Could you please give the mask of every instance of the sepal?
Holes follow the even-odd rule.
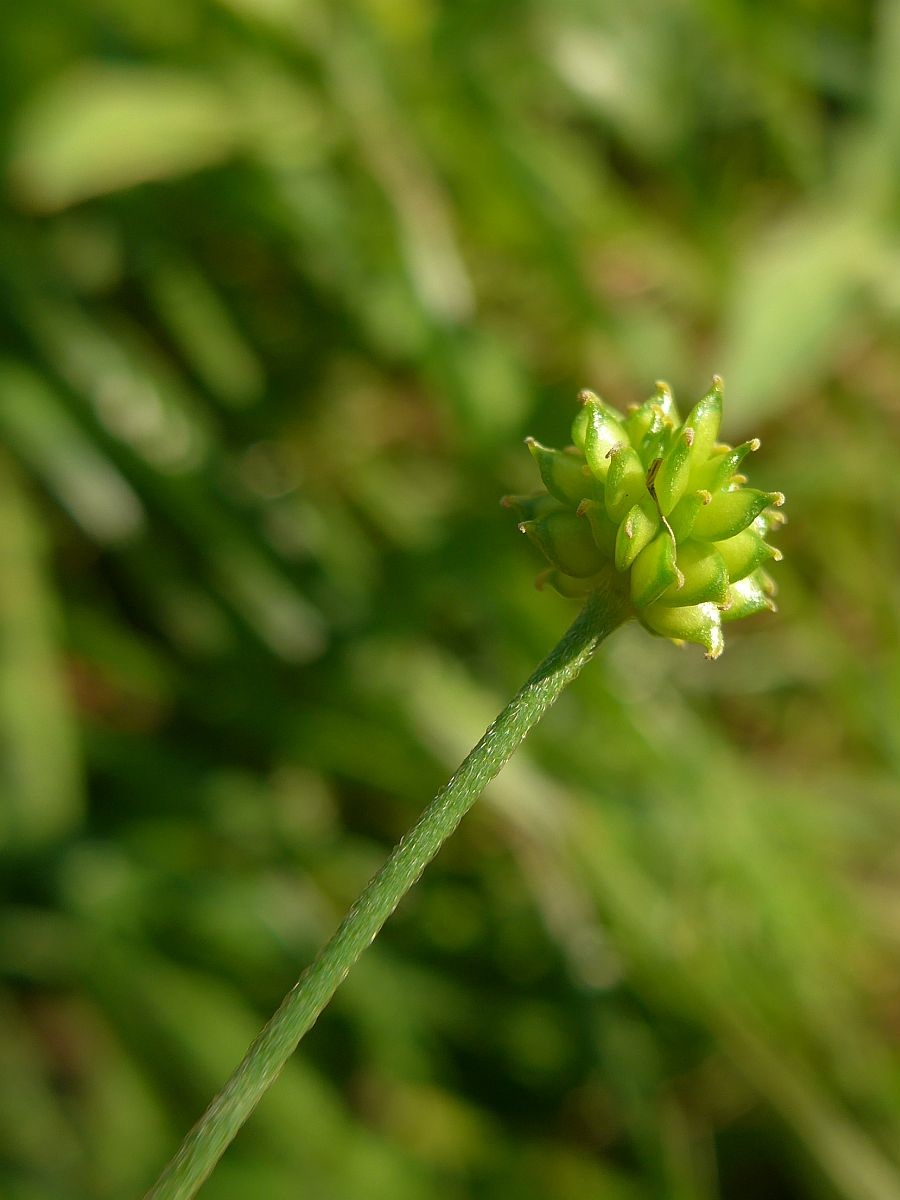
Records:
[[[690,484],[691,488],[701,488],[714,492],[722,490],[729,485],[743,460],[748,454],[759,449],[761,443],[757,437],[734,448],[723,446],[710,456],[707,462],[692,470]]]
[[[544,485],[551,494],[566,505],[575,506],[586,496],[593,492],[594,483],[587,471],[584,458],[576,451],[561,451],[543,446],[533,438],[526,438],[526,444],[537,464]]]
[[[656,385],[655,393],[640,405],[632,408],[624,423],[630,443],[639,451],[646,440],[667,426],[673,428],[678,424],[679,419],[672,392],[668,384],[660,380]]]
[[[694,429],[694,438],[692,448],[692,466],[698,466],[706,462],[717,440],[723,412],[723,400],[722,379],[715,375],[711,388],[692,409],[685,421],[685,426]]]
[[[724,562],[717,550],[706,544],[689,541],[678,547],[678,566],[682,574],[682,585],[677,588],[670,588],[662,598],[664,603],[677,606],[688,606],[706,602],[725,603],[729,581],[729,576]]]
[[[661,523],[655,504],[649,496],[631,508],[618,528],[615,549],[615,563],[617,571],[624,571],[631,567],[638,555],[651,541],[659,529]]]
[[[627,442],[615,447],[609,452],[610,464],[605,485],[605,503],[606,511],[610,519],[618,524],[646,490],[646,474],[637,452]]]
[[[667,530],[663,530],[638,555],[631,569],[631,595],[633,603],[639,609],[652,603],[682,578],[676,562],[676,549],[674,540]]]
[[[687,425],[664,458],[656,474],[653,486],[662,514],[667,517],[683,497],[688,483],[692,458],[692,448],[694,441],[694,433],[691,427]]]
[[[602,571],[595,575],[583,578],[577,578],[565,574],[557,568],[551,568],[540,573],[535,580],[535,587],[540,591],[546,587],[550,587],[563,597],[572,599],[584,597],[601,585],[605,576],[606,572]]]
[[[576,511],[576,515],[587,520],[595,543],[607,561],[614,557],[617,533],[617,525],[609,519],[603,506],[594,500],[586,499],[581,502]]]
[[[722,607],[721,618],[723,622],[732,622],[767,610],[773,612],[777,610],[771,594],[774,590],[771,579],[763,572],[759,571],[731,585],[726,602]]]
[[[680,543],[690,536],[696,517],[703,507],[711,502],[712,494],[707,491],[697,491],[684,496],[669,516],[669,523],[677,542]]]
[[[593,400],[589,400],[584,406],[588,416],[583,449],[587,464],[595,478],[602,481],[606,479],[610,466],[610,453],[616,446],[627,444],[627,437],[620,421],[611,417],[606,410]]]
[[[781,558],[780,551],[766,543],[755,528],[751,526],[728,539],[714,543],[725,564],[729,579],[733,583],[743,579],[771,558],[777,561]]]
[[[604,564],[604,557],[594,542],[588,525],[569,510],[552,513],[534,520],[520,523],[519,530],[526,534],[552,564],[568,575],[584,578],[597,573]]]
[[[584,449],[585,437],[591,414],[591,409],[599,409],[604,412],[614,421],[621,423],[622,418],[620,413],[590,389],[582,389],[577,396],[580,407],[573,422],[571,430],[571,438],[574,445],[580,450]]]
[[[724,645],[722,630],[722,614],[714,603],[706,603],[683,607],[669,607],[659,601],[639,613],[640,621],[654,633],[682,642],[688,642],[700,645],[705,649],[707,658],[716,659],[721,655]]]
[[[543,492],[530,495],[508,495],[503,497],[500,502],[501,506],[513,513],[519,523],[526,521],[530,521],[553,512],[561,512],[566,510],[566,506],[549,494]]]
[[[763,511],[771,506],[777,507],[784,503],[784,496],[780,493],[769,493],[751,489],[740,489],[713,494],[711,502],[699,511],[692,527],[692,537],[712,541],[721,541],[732,537],[750,525]]]

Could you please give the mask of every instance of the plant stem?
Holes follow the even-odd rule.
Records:
[[[412,829],[402,839],[350,909],[335,934],[303,974],[248,1051],[242,1062],[189,1134],[145,1200],[187,1200],[195,1195],[239,1130],[355,963],[489,782],[495,777],[533,726],[590,659],[601,642],[630,616],[625,598],[611,587],[593,592],[569,630],[495,720],[446,785],[435,796]]]

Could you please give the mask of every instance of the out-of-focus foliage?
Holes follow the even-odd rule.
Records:
[[[472,0],[37,0],[4,6],[0,45],[5,213],[0,220],[0,767],[5,905],[0,923],[0,1193],[16,1200],[134,1196],[147,1184],[385,852],[571,617],[570,604],[530,587],[538,561],[497,508],[498,496],[534,485],[521,436],[564,437],[578,386],[594,386],[619,405],[644,398],[662,373],[687,401],[721,370],[729,392],[728,440],[763,434],[753,482],[788,493],[779,614],[740,630],[717,665],[631,630],[620,633],[499,779],[348,982],[206,1188],[209,1199],[497,1197],[521,1200],[900,1196],[900,892],[898,550],[900,400],[900,10],[894,2]]]

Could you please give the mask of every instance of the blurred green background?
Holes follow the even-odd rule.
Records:
[[[761,434],[752,482],[788,494],[778,615],[733,627],[719,664],[630,628],[619,633],[486,795],[352,976],[205,1189],[209,1200],[752,1199],[900,1197],[900,646],[897,639],[900,406],[900,4],[846,0],[494,0],[36,0],[2,9],[3,211],[0,221],[0,823],[5,903],[0,921],[0,1195],[18,1200],[139,1196],[368,876],[573,615],[571,604],[531,587],[540,562],[496,501],[537,483],[523,435],[563,443],[582,385],[623,407],[668,378],[685,408],[722,372],[728,441]]]

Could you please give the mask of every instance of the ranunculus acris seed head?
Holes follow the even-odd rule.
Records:
[[[572,427],[572,445],[558,451],[526,439],[546,489],[529,496],[507,496],[502,503],[520,517],[520,526],[553,565],[538,577],[538,586],[548,583],[565,596],[584,596],[613,576],[629,593],[635,617],[651,632],[681,642],[703,645],[709,658],[717,658],[723,650],[722,624],[774,607],[774,585],[763,565],[782,556],[765,538],[782,520],[783,494],[749,489],[740,468],[745,457],[760,446],[756,438],[734,448],[717,440],[722,417],[722,381],[716,376],[709,390],[681,422],[670,387],[660,382],[653,397],[624,416],[588,390],[578,394],[581,406]]]

